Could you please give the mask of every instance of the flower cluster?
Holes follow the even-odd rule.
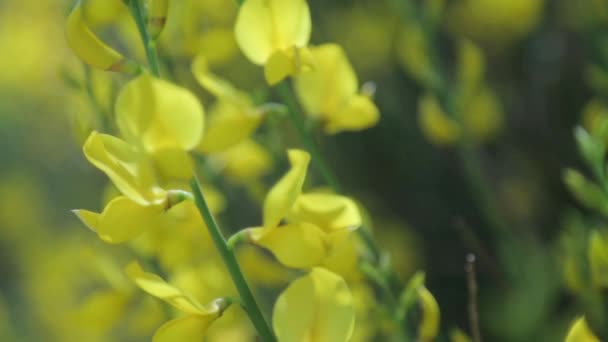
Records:
[[[121,87],[109,112],[113,113],[108,124],[89,130],[83,149],[86,159],[110,179],[112,187],[104,208],[99,213],[83,209],[73,210],[80,220],[106,243],[123,245],[134,258],[120,275],[148,294],[165,302],[165,323],[155,331],[153,341],[222,340],[238,332],[238,339],[250,339],[256,334],[266,341],[346,341],[356,336],[373,336],[378,329],[373,317],[363,314],[373,307],[374,291],[381,290],[389,273],[371,275],[374,265],[357,235],[365,221],[361,206],[330,182],[333,189],[317,187],[305,192],[309,164],[324,163],[298,112],[298,100],[311,124],[328,134],[366,129],[376,124],[381,116],[373,100],[374,85],[361,86],[344,50],[337,44],[308,45],[312,28],[309,5],[303,0],[245,0],[234,14],[220,20],[224,26],[234,15],[235,43],[251,62],[264,67],[264,78],[271,87],[292,76],[295,93],[284,83],[278,86],[286,104],[261,101],[212,71],[231,52],[216,54],[192,47],[199,33],[204,45],[223,39],[222,29],[205,33],[179,26],[173,14],[192,15],[200,9],[188,2],[153,0],[104,1],[80,0],[72,10],[66,25],[68,43],[78,57],[89,66],[130,78]],[[386,310],[394,315],[392,324],[400,331],[413,322],[413,335],[427,342],[437,335],[439,320],[438,305],[419,277],[408,285],[400,301],[387,302]],[[248,190],[258,202],[264,194],[261,225],[237,230],[226,240],[219,224],[218,213],[234,210],[220,191],[213,189],[225,181]],[[288,170],[267,192],[263,181],[284,158],[284,152],[273,156],[260,139],[278,128],[264,123],[284,119],[286,111],[311,150],[287,149]],[[128,13],[135,22],[149,66],[126,56],[99,38],[98,28],[121,20]],[[175,77],[168,65],[163,65],[157,48],[173,45],[173,38],[181,45],[171,53],[194,58],[189,70],[194,79],[215,100],[206,112],[194,89],[169,81]],[[285,287],[274,299],[271,328],[264,318],[256,289]],[[98,314],[120,316],[127,306],[116,307],[114,295],[95,298]],[[125,300],[142,296],[127,286]],[[355,316],[361,314],[361,323],[355,326]],[[396,296],[392,288],[382,296]],[[368,237],[367,248],[376,243]],[[412,320],[417,307],[421,315]],[[248,316],[254,330],[245,323]],[[172,39],[162,39],[165,31]]]

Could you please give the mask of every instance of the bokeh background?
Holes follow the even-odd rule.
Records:
[[[467,293],[464,268],[465,254],[477,253],[482,332],[488,341],[559,341],[578,310],[562,281],[558,244],[561,231],[577,206],[560,179],[564,168],[582,166],[572,133],[594,93],[589,74],[589,65],[607,63],[601,42],[607,36],[605,7],[593,0],[449,0],[439,30],[440,61],[448,68],[456,64],[454,40],[466,36],[481,46],[487,58],[487,81],[497,95],[503,115],[498,132],[478,148],[482,168],[497,206],[515,240],[503,254],[504,242],[490,232],[472,193],[457,146],[434,146],[423,134],[418,121],[418,100],[424,91],[409,75],[398,52],[403,18],[396,12],[393,0],[310,0],[313,22],[313,43],[332,41],[343,45],[361,81],[373,81],[377,88],[375,98],[382,115],[377,127],[361,132],[318,137],[325,155],[347,189],[367,207],[381,246],[392,253],[396,267],[404,279],[420,268],[427,272],[427,285],[441,305],[443,339],[453,326],[467,330]],[[0,4],[0,175],[0,341],[71,341],[69,331],[82,324],[70,308],[82,293],[92,262],[81,246],[111,254],[122,253],[113,247],[104,246],[69,211],[74,208],[99,208],[107,180],[85,161],[80,148],[87,130],[100,124],[93,119],[100,108],[111,113],[112,99],[121,83],[120,77],[88,69],[68,49],[64,36],[65,19],[74,1],[3,0]],[[174,75],[208,101],[189,73],[189,63],[195,54],[205,49],[216,58],[216,72],[256,95],[265,96],[261,70],[251,65],[239,52],[231,36],[236,7],[230,0],[198,0],[200,9],[179,14],[194,16],[189,28],[177,28],[180,22],[172,22],[160,56]],[[247,227],[260,218],[244,190],[226,181],[217,185],[227,202],[221,218],[234,227]],[[103,33],[119,46],[144,60],[133,26],[124,20]],[[298,139],[287,123],[278,123],[286,143],[296,147]],[[86,83],[109,85],[87,90]],[[90,92],[96,92],[99,104],[91,100]],[[517,274],[516,282],[504,274]],[[190,36],[174,39],[181,32]]]

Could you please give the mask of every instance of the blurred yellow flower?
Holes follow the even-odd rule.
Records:
[[[297,268],[308,268],[320,265],[336,251],[348,238],[351,232],[361,226],[361,216],[355,203],[347,197],[332,194],[320,193],[302,194],[302,188],[306,175],[307,167],[310,161],[310,154],[300,150],[289,150],[288,155],[292,168],[270,189],[264,202],[263,219],[263,227],[251,228],[247,230],[250,241],[271,251],[280,262],[287,266]],[[282,224],[283,219],[286,223]]]
[[[235,26],[235,32],[237,43],[242,51],[249,60],[258,65],[264,65],[264,74],[268,83],[272,85],[291,75],[295,75],[304,70],[312,68],[313,60],[310,52],[306,47],[309,41],[311,30],[311,21],[309,8],[306,0],[245,0],[239,10]]]
[[[197,149],[204,153],[214,153],[219,152],[236,145],[249,137],[258,127],[262,121],[263,117],[262,111],[257,108],[247,94],[235,88],[228,82],[212,73],[209,69],[207,59],[202,55],[198,55],[192,65],[192,70],[195,77],[201,86],[217,98],[217,101],[211,108],[206,132]]]
[[[313,268],[309,274],[294,281],[289,286],[279,297],[276,302],[273,313],[273,326],[279,341],[308,342],[340,342],[350,340],[353,332],[355,320],[355,312],[352,295],[346,283],[341,277],[322,268]]]
[[[436,97],[432,95],[428,94],[420,98],[418,106],[419,121],[422,131],[431,142],[437,145],[449,145],[457,142],[460,137],[461,132],[459,124],[454,119],[447,116]]]
[[[594,335],[590,330],[586,322],[584,316],[576,320],[572,325],[564,342],[600,342],[600,340],[596,337]]]
[[[67,40],[69,45],[75,54],[84,62],[96,68],[104,70],[122,72],[132,74],[136,73],[139,69],[138,64],[133,61],[126,58],[103,42],[93,33],[85,21],[83,14],[82,2],[79,1],[73,9],[68,18],[66,29]]]
[[[368,128],[376,124],[379,119],[379,111],[368,95],[363,93],[359,93],[357,77],[344,52],[340,46],[335,44],[325,44],[310,49],[316,64],[313,71],[301,74],[295,80],[295,90],[307,114],[321,120],[327,133],[332,134],[347,130],[356,131]]]
[[[144,73],[124,86],[117,98],[115,107],[117,124],[126,140],[136,145],[140,144],[146,152],[152,153],[161,150],[167,149],[190,150],[197,146],[203,136],[204,116],[203,107],[193,93],[186,89]]]
[[[138,263],[132,263],[127,267],[126,272],[136,285],[149,294],[165,301],[184,313],[184,316],[168,321],[159,328],[154,335],[153,340],[155,342],[192,341],[203,340],[206,334],[207,328],[219,317],[229,304],[223,299],[219,299],[212,302],[205,306],[202,305],[178,289],[169,284],[161,278],[154,274],[145,272],[141,268]]]

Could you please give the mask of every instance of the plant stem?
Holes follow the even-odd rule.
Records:
[[[463,168],[470,188],[477,206],[482,213],[495,238],[499,240],[508,236],[508,227],[501,218],[497,211],[493,197],[487,181],[482,171],[481,161],[477,150],[466,131],[459,144],[459,153]]]
[[[285,81],[277,85],[278,94],[287,106],[290,119],[293,125],[296,129],[305,147],[312,156],[312,163],[328,185],[337,193],[343,193],[341,185],[331,171],[324,159],[311,133],[307,130],[301,117],[300,111],[288,83]]]
[[[205,199],[199,182],[196,176],[191,181],[191,186],[196,205],[207,227],[211,237],[227,268],[242,301],[242,305],[247,313],[250,319],[263,341],[277,341],[270,327],[266,321],[243,275],[237,260],[232,250],[228,245]]]
[[[146,25],[146,15],[141,0],[130,0],[129,6],[142,40],[148,61],[150,70],[153,75],[160,78],[160,69],[158,55],[156,47],[156,41],[151,38]]]

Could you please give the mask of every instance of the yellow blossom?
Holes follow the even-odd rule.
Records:
[[[264,72],[267,82],[272,85],[277,83],[286,77],[297,74],[301,71],[312,67],[312,57],[306,47],[310,38],[311,28],[310,11],[306,0],[246,0],[240,7],[236,22],[235,31],[237,43],[247,58],[257,65],[264,65]]]
[[[376,124],[379,118],[379,111],[367,94],[359,93],[357,77],[344,52],[341,47],[335,44],[325,44],[311,49],[312,54],[316,64],[314,70],[298,76],[295,80],[296,93],[308,114],[321,120],[327,133],[332,134],[347,130],[356,131],[368,128]]]
[[[172,286],[155,274],[144,272],[137,263],[132,263],[127,267],[126,271],[129,277],[134,281],[136,285],[149,294],[165,301],[184,313],[184,316],[168,321],[159,328],[154,335],[153,342],[188,341],[204,340],[208,328],[211,323],[220,316],[227,306],[226,300],[220,299],[212,302],[207,305],[202,305],[178,289]]]
[[[250,136],[260,124],[263,118],[263,114],[261,110],[257,109],[247,94],[233,87],[230,83],[214,74],[209,69],[207,60],[203,55],[199,55],[193,63],[192,68],[193,73],[198,82],[208,91],[217,98],[217,101],[212,107],[209,114],[209,120],[204,137],[198,146],[198,150],[204,153],[214,153],[222,151],[237,144]]]
[[[302,188],[310,158],[307,152],[296,150],[290,150],[288,154],[292,167],[270,190],[264,202],[263,221],[263,226],[249,229],[249,236],[252,242],[269,250],[286,266],[298,268],[308,268],[320,265],[341,246],[353,230],[359,227],[361,223],[361,218],[358,209],[353,201],[345,197],[332,194],[316,193],[302,194]],[[282,220],[286,220],[286,224],[281,224]]]
[[[278,298],[273,311],[273,326],[279,341],[308,342],[338,342],[350,340],[353,332],[355,320],[355,311],[352,295],[345,282],[341,277],[322,268],[313,268],[309,274],[294,281]]]
[[[202,137],[204,121],[204,110],[196,96],[186,89],[144,73],[124,86],[116,101],[116,118],[118,126],[126,140],[141,144],[146,152],[154,152],[165,149],[171,149],[190,150],[197,146]]]
[[[584,316],[576,320],[572,325],[564,342],[601,342],[590,330],[586,322]]]
[[[128,73],[135,73],[139,67],[136,63],[126,58],[100,40],[90,29],[84,19],[83,14],[82,3],[80,0],[69,15],[66,28],[67,41],[71,48],[78,57],[86,63],[92,66],[103,70],[116,71]]]

